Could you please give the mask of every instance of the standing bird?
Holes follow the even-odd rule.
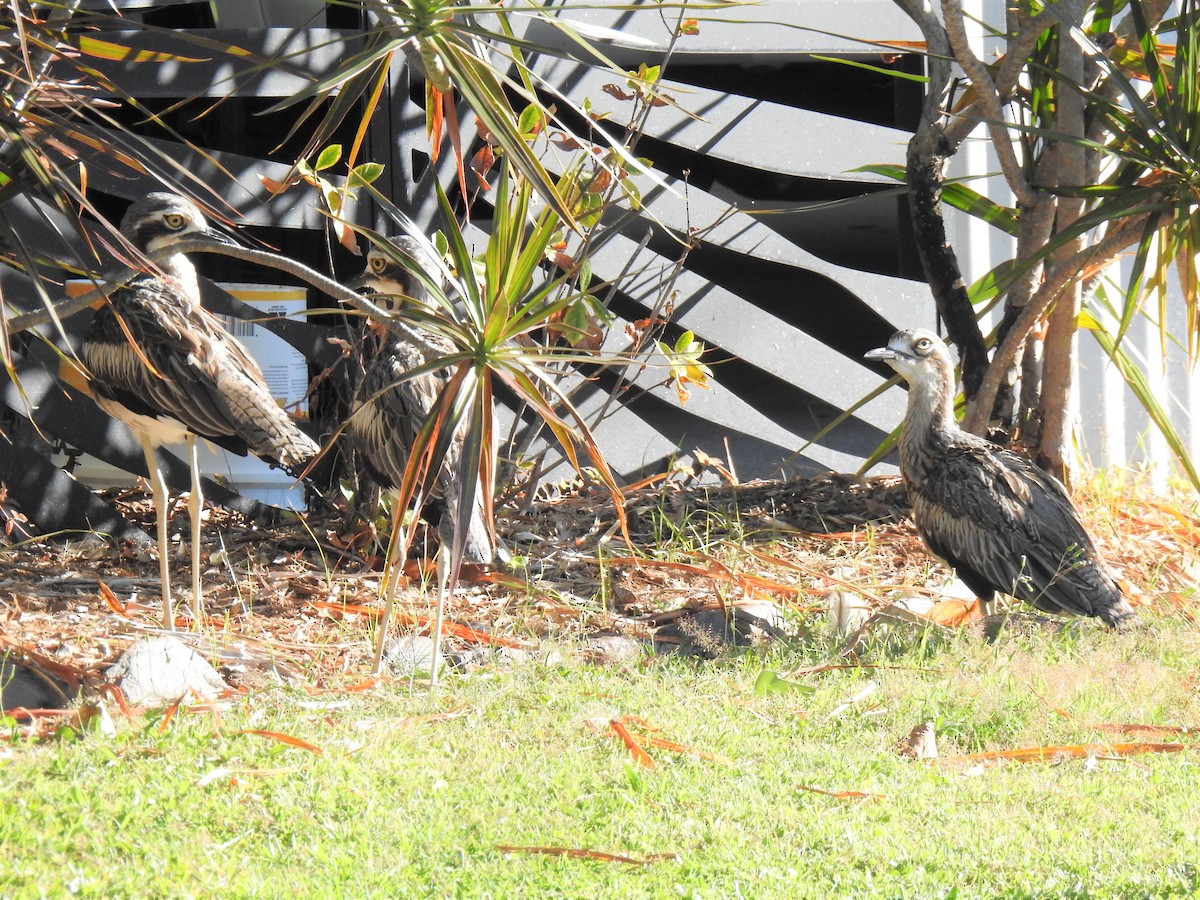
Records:
[[[352,401],[347,430],[373,479],[384,489],[395,489],[401,484],[414,442],[450,377],[445,368],[410,376],[411,371],[456,351],[451,341],[425,331],[416,335],[410,325],[394,332],[386,323],[373,323],[379,348],[367,357],[365,374]],[[349,283],[349,288],[381,295],[381,305],[392,310],[407,302],[431,312],[435,303],[427,287],[396,258],[401,255],[432,278],[439,266],[419,241],[406,235],[388,238],[390,249],[370,248],[365,271]],[[467,429],[461,426],[452,433],[440,467],[426,495],[442,502],[443,510],[438,525],[439,541],[447,548],[452,543],[461,490],[459,471]],[[484,514],[482,486],[477,483],[465,534],[463,559],[474,564],[490,564],[496,561],[496,549]]]
[[[157,521],[164,628],[173,629],[167,542],[167,486],[154,452],[159,445],[187,441],[192,482],[189,504],[192,533],[192,616],[197,625],[201,615],[200,517],[202,502],[195,438],[202,437],[244,456],[248,451],[295,472],[320,451],[318,445],[301,431],[271,395],[260,370],[243,345],[228,333],[218,318],[202,307],[196,270],[183,252],[174,252],[159,261],[160,274],[143,274],[114,292],[96,314],[83,341],[82,357],[91,375],[90,386],[99,407],[133,429],[140,438],[150,476]],[[209,227],[198,206],[175,193],[153,192],[130,206],[120,224],[121,233],[142,253],[168,250],[180,240],[201,238],[228,245],[231,241]]]
[[[1099,555],[1062,483],[1026,458],[959,429],[952,410],[955,393],[953,365],[945,343],[932,332],[920,329],[896,332],[886,347],[870,351],[864,358],[885,361],[910,384],[900,451],[901,473],[907,485],[918,531],[930,551],[956,570],[963,582],[985,603],[990,603],[998,590],[1049,612],[1096,616],[1115,629],[1126,626],[1136,615]]]
[[[346,428],[373,479],[385,490],[401,486],[417,435],[429,418],[452,373],[446,367],[412,374],[419,368],[456,352],[453,344],[441,336],[416,329],[403,321],[371,322],[378,349],[367,355],[365,375],[356,391]],[[408,303],[432,313],[434,304],[430,291],[412,269],[434,278],[440,267],[430,251],[414,238],[405,235],[388,238],[389,248],[374,247],[368,252],[366,270],[349,284],[350,289],[372,291],[387,310]],[[460,471],[468,430],[465,420],[451,431],[444,455],[431,484],[417,484],[418,503],[427,498],[440,499],[443,506],[438,524],[438,601],[434,627],[433,682],[438,680],[441,630],[446,600],[447,563],[466,496]],[[477,477],[463,534],[462,560],[488,566],[502,560],[485,513],[484,483]],[[396,506],[384,612],[376,642],[374,670],[379,672],[398,581],[399,523],[403,510]]]

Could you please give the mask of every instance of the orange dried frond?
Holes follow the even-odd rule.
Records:
[[[977,753],[955,758],[948,758],[944,761],[1004,762],[1009,761],[1025,763],[1038,762],[1052,762],[1065,759],[1075,759],[1091,757],[1125,757],[1149,753],[1173,753],[1183,751],[1187,747],[1181,743],[1130,742],[1126,743],[1068,745],[1035,747]]]
[[[650,768],[656,767],[654,761],[619,719],[615,718],[610,720],[609,727],[625,744],[636,762],[643,767]]]
[[[315,609],[343,615],[350,614],[377,618],[382,615],[383,609],[339,601],[331,601],[315,600],[310,602],[309,606]]]
[[[645,477],[626,486],[625,493],[632,493],[636,491],[653,485],[669,478],[672,473],[668,472],[664,472]]]
[[[681,754],[690,755],[703,759],[724,764],[733,764],[730,759],[711,752],[693,748],[651,735],[645,738],[647,745],[656,749],[662,749]]]
[[[101,597],[113,612],[125,618],[131,618],[126,605],[119,600],[111,589],[103,581],[99,581],[98,584]]]
[[[254,735],[267,738],[291,746],[306,750],[320,756],[324,756],[324,751],[316,745],[293,736],[278,732],[258,729],[242,729],[235,733],[241,734]]]
[[[159,726],[160,733],[165,732],[167,728],[182,704],[184,697],[181,696],[164,711],[164,714]]]
[[[886,795],[865,792],[854,790],[830,791],[802,784],[798,784],[794,786],[799,790],[839,799],[864,800],[881,800],[886,799]]]

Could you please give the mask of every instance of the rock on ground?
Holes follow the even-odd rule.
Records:
[[[130,705],[150,706],[173,703],[188,693],[205,698],[212,698],[228,688],[221,677],[205,658],[177,638],[165,635],[137,641],[130,646],[114,665],[107,670],[106,677],[117,683]]]
[[[382,661],[384,669],[395,677],[407,677],[420,673],[433,674],[434,641],[427,636],[410,633],[389,642],[385,647]]]

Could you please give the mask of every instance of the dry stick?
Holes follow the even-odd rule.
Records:
[[[1127,221],[1124,225],[1099,243],[1085,249],[1053,270],[1015,322],[995,355],[975,398],[975,404],[962,424],[963,429],[976,434],[993,407],[1003,374],[1012,364],[1017,353],[1041,316],[1057,298],[1067,284],[1089,265],[1105,266],[1139,238],[1135,233],[1146,220],[1149,214],[1143,214]]]
[[[351,304],[410,341],[432,358],[442,352],[415,329],[361,295],[297,261],[275,253],[219,243],[203,238],[186,238],[164,249],[146,254],[147,258],[156,262],[176,253],[206,252],[229,256],[279,270],[301,279],[334,299]],[[99,282],[97,288],[54,305],[53,311],[46,309],[20,315],[5,320],[4,327],[11,334],[48,324],[57,316],[63,318],[78,312],[100,299],[106,298],[140,273],[137,269],[126,268],[110,280]]]

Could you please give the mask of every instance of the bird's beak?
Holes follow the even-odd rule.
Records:
[[[346,288],[353,291],[360,292],[371,289],[370,276],[365,270],[364,272],[345,283]]]
[[[869,360],[881,360],[883,361],[895,359],[899,356],[895,351],[890,348],[885,347],[871,350],[864,355],[864,359]]]
[[[227,246],[239,246],[234,239],[222,232],[214,229],[206,229],[208,230],[187,235],[186,238],[197,238],[209,241],[216,244]]]

